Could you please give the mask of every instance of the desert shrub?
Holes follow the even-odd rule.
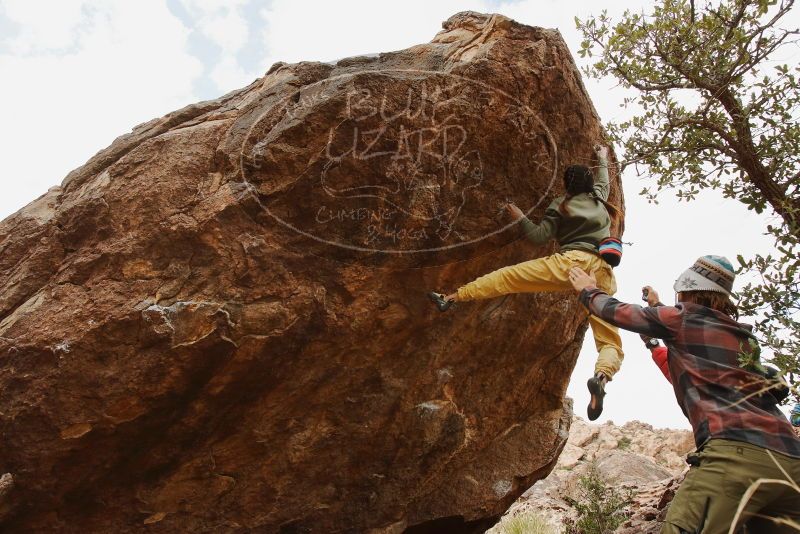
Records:
[[[609,483],[599,471],[593,462],[584,476],[580,477],[579,499],[568,499],[569,504],[577,511],[577,520],[568,519],[565,521],[566,529],[566,534],[610,534],[627,519],[627,509],[632,499],[632,490],[621,491]]]
[[[554,528],[544,519],[534,512],[527,512],[509,517],[502,520],[500,530],[501,534],[559,534],[559,532]]]

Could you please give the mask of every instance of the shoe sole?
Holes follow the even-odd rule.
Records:
[[[602,414],[603,408],[603,401],[605,393],[601,385],[594,378],[590,378],[587,382],[587,386],[591,394],[590,402],[587,408],[587,415],[590,421],[594,421]]]
[[[427,294],[430,301],[431,300],[436,306],[440,312],[445,312],[452,307],[452,302],[443,306],[442,302],[444,301],[444,296],[438,294],[434,292],[430,292]]]

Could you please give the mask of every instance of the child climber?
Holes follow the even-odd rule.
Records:
[[[565,171],[563,177],[566,195],[558,198],[548,207],[540,224],[534,224],[512,203],[507,204],[506,209],[521,225],[525,236],[537,246],[556,238],[561,250],[555,254],[499,269],[461,287],[453,294],[428,293],[441,312],[446,311],[456,302],[491,298],[513,293],[571,290],[568,272],[574,266],[595,274],[600,287],[609,294],[616,293],[616,281],[610,265],[604,261],[598,253],[598,244],[610,235],[611,215],[617,216],[620,212],[607,202],[609,191],[609,180],[607,166],[607,146],[596,145],[594,148],[600,163],[596,182],[589,168],[581,165],[571,165]],[[591,421],[597,419],[602,411],[606,384],[619,369],[623,358],[620,337],[617,328],[594,316],[589,318],[599,356],[596,363],[594,376],[586,383],[592,396],[586,413]]]

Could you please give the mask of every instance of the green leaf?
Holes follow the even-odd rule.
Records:
[[[770,351],[772,361],[784,371],[791,371],[800,379],[800,281],[796,280],[800,267],[800,170],[800,107],[799,64],[774,61],[792,55],[792,39],[783,40],[785,30],[794,30],[780,13],[776,0],[721,0],[712,4],[695,2],[696,14],[693,25],[688,15],[689,5],[685,0],[655,0],[646,14],[627,12],[615,23],[605,13],[585,20],[579,26],[583,41],[578,53],[592,60],[586,74],[596,79],[611,75],[619,85],[628,89],[621,104],[631,111],[632,118],[608,127],[609,135],[619,146],[623,160],[636,160],[624,171],[647,180],[640,192],[652,204],[663,194],[673,194],[679,201],[695,202],[701,190],[714,191],[729,202],[738,202],[755,213],[770,216],[763,229],[774,239],[775,248],[765,255],[736,254],[740,272],[752,278],[739,292],[741,312],[751,314],[763,346]],[[724,21],[737,21],[732,29]],[[796,384],[793,394],[800,400]]]

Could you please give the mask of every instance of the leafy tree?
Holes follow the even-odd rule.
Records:
[[[800,374],[800,230],[800,97],[797,65],[776,64],[774,58],[787,46],[796,44],[797,31],[781,27],[795,0],[724,0],[694,4],[694,0],[658,0],[650,15],[627,12],[614,24],[605,11],[600,16],[576,23],[584,38],[579,55],[593,59],[585,74],[595,78],[614,77],[635,96],[625,97],[623,107],[636,106],[638,113],[632,119],[608,125],[610,140],[625,149],[623,165],[634,164],[638,172],[647,172],[655,182],[641,192],[654,203],[659,193],[672,189],[681,200],[693,200],[702,189],[719,190],[725,198],[736,199],[752,210],[773,215],[764,231],[774,237],[777,252],[766,256],[738,257],[741,271],[756,271],[761,282],[748,284],[740,293],[740,310],[748,315],[758,315],[757,327],[763,341],[774,351],[773,363],[786,372]],[[800,399],[796,383],[793,392]]]

